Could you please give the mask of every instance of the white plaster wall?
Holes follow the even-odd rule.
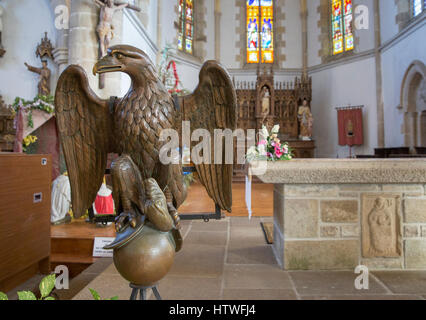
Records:
[[[240,51],[236,44],[239,40],[239,34],[236,33],[236,29],[239,25],[239,21],[237,21],[236,16],[238,12],[244,13],[244,8],[240,8],[236,6],[235,0],[222,0],[221,6],[222,11],[221,22],[221,33],[220,37],[221,45],[221,63],[227,68],[239,68],[239,64],[236,60],[236,56],[240,53]]]
[[[383,91],[385,118],[385,139],[386,147],[397,147],[404,146],[404,137],[402,132],[403,116],[403,112],[397,109],[400,104],[401,88],[404,75],[411,63],[415,60],[421,61],[426,65],[426,41],[424,41],[426,30],[426,21],[424,18],[422,23],[414,31],[393,45],[382,51],[382,67]]]
[[[311,106],[315,121],[314,126],[314,137],[317,146],[316,153],[317,157],[343,158],[349,156],[349,151],[348,147],[342,147],[338,146],[338,137],[337,114],[335,107],[364,105],[364,146],[353,148],[354,154],[373,154],[375,146],[377,148],[377,123],[376,100],[375,69],[375,58],[369,58],[360,61],[344,64],[313,73],[311,74],[313,82],[313,100]]]
[[[56,30],[54,26],[54,16],[50,6],[50,0],[44,0],[32,1],[24,0],[2,0],[1,4],[5,10],[3,17],[4,30],[3,33],[3,45],[7,51],[4,57],[0,59],[0,94],[3,96],[6,103],[12,103],[17,96],[27,99],[33,99],[37,94],[37,87],[39,75],[28,71],[24,64],[24,62],[37,67],[41,67],[40,58],[36,58],[35,51],[37,46],[41,41],[46,31],[54,47],[56,38]],[[52,82],[51,89],[54,93],[55,85],[55,80],[57,77],[57,69],[56,64],[49,59],[48,65],[52,73]]]
[[[207,26],[206,24],[205,34],[207,38],[207,42],[205,43],[206,55],[205,60],[214,60],[215,58],[215,23],[214,0],[206,0],[205,3],[206,11],[205,15]],[[226,5],[228,5],[227,2]]]
[[[381,38],[382,42],[386,42],[391,38],[398,33],[398,26],[396,23],[397,7],[395,1],[383,0],[379,0],[380,5],[380,9]]]
[[[139,23],[135,20],[133,16],[126,12],[125,12],[123,16],[122,33],[122,43],[127,45],[131,45],[136,47],[142,50],[149,56],[151,60],[154,65],[156,64],[156,57],[158,49],[156,45],[156,32],[150,32],[151,27],[156,30],[156,25],[155,27],[149,23],[147,31],[143,25]],[[130,78],[127,74],[121,73],[120,96],[123,96],[128,90],[130,86],[131,82]],[[153,15],[152,20],[157,21],[156,16],[156,11],[157,7],[154,2],[150,2],[155,9],[152,14],[155,15],[155,20]],[[151,36],[155,34],[155,37]],[[151,22],[151,17],[149,21]]]
[[[300,1],[286,0],[283,10],[285,13],[284,28],[285,26],[285,34],[284,38],[286,45],[284,50],[277,48],[286,55],[286,60],[282,63],[281,68],[301,68],[303,56],[302,55],[302,37],[300,9]],[[280,23],[278,20],[276,23]]]
[[[308,12],[308,22],[307,20],[308,26],[308,67],[313,66],[321,64],[321,58],[319,54],[321,48],[321,44],[319,38],[321,31],[318,25],[320,18],[320,14],[318,10],[320,4],[320,0],[307,0]]]
[[[368,8],[368,29],[357,29],[355,24],[354,28],[354,32],[355,38],[359,37],[359,43],[355,46],[354,53],[362,52],[374,49],[375,45],[375,40],[374,17],[374,0],[353,0],[354,6],[353,10],[355,22],[359,18],[355,10],[357,6],[363,6]],[[391,3],[392,1],[387,0]]]
[[[149,17],[148,24],[148,30],[147,30],[152,40],[153,39],[155,43],[156,42],[157,36],[158,16],[158,4],[160,0],[149,0],[148,3],[148,12]]]

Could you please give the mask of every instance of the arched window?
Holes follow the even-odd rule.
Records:
[[[426,6],[426,0],[414,0],[412,1],[413,15],[414,17],[422,13]]]
[[[332,34],[333,56],[344,52],[354,50],[354,38],[352,26],[353,17],[352,4],[352,0],[331,0],[331,21],[332,29],[331,27]]]
[[[179,11],[179,20],[178,43],[178,49],[188,53],[193,54],[193,45],[194,23],[194,5],[193,0],[179,0],[178,13]]]
[[[274,44],[273,29],[274,21],[273,0],[246,0],[247,14],[247,63],[274,63]]]

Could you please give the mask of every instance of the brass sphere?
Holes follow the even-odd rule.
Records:
[[[135,237],[120,247],[114,248],[113,260],[116,268],[123,278],[135,285],[142,286],[151,286],[155,284],[165,276],[169,271],[174,261],[175,249],[175,242],[170,232],[162,232],[153,228],[150,223],[143,225],[143,227]]]

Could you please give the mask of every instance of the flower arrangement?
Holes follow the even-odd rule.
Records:
[[[27,147],[28,147],[32,144],[36,142],[39,139],[35,136],[33,135],[29,135],[23,139],[23,151],[25,152],[27,151]]]
[[[32,116],[32,110],[41,110],[49,114],[54,114],[54,105],[53,107],[54,100],[54,96],[47,96],[37,95],[32,101],[28,101],[22,98],[16,96],[13,107],[16,114],[20,108],[21,109],[28,113],[28,126],[32,128],[34,127]]]
[[[253,146],[248,150],[246,158],[248,162],[259,160],[270,161],[276,161],[291,160],[293,157],[292,151],[288,144],[289,143],[282,143],[278,137],[279,129],[280,129],[279,125],[275,125],[269,133],[266,127],[264,125],[262,128],[257,146]]]

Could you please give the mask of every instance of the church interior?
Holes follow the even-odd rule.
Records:
[[[426,0],[0,0],[0,242],[6,245],[0,246],[0,300],[104,300],[149,300],[426,300]],[[226,132],[217,139],[216,131]]]

